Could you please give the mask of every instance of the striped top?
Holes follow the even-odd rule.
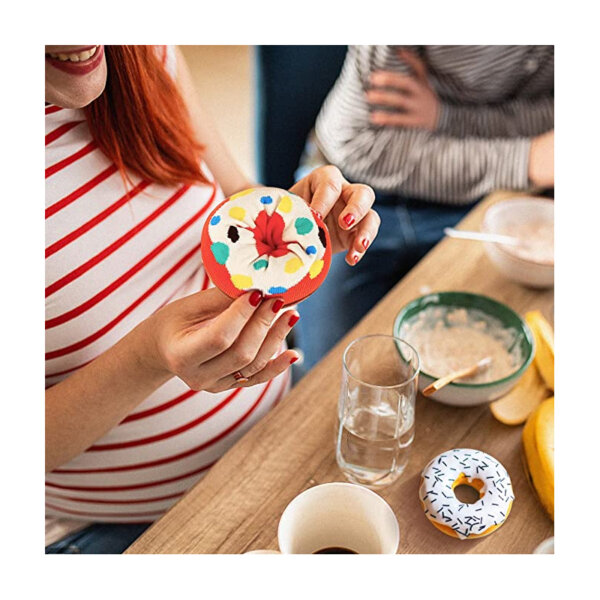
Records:
[[[468,203],[497,188],[524,189],[530,186],[528,179],[528,158],[531,138],[553,128],[554,46],[410,46],[426,63],[429,80],[441,103],[439,122],[435,131],[414,128],[382,127],[371,124],[365,93],[369,86],[369,75],[373,70],[384,69],[410,74],[409,68],[396,56],[397,46],[350,46],[341,73],[325,102],[317,119],[315,129],[317,145],[328,161],[338,166],[349,179],[364,182],[381,191],[450,203]]]
[[[206,166],[202,166],[210,184],[170,188],[145,181],[132,174],[133,188],[128,199],[118,170],[93,143],[82,110],[63,109],[52,105],[46,107],[46,236],[45,269],[46,387],[56,384],[115,344],[141,321],[169,302],[209,287],[210,283],[201,263],[200,240],[204,219],[224,196]],[[208,468],[278,401],[288,384],[289,376],[287,372],[267,384],[215,394],[193,391],[175,377],[154,392],[127,417],[83,453],[46,476],[46,514],[55,517],[108,522],[146,522],[155,520],[205,474]]]

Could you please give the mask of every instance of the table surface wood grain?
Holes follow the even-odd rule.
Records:
[[[485,294],[507,304],[522,315],[529,310],[538,309],[553,323],[553,290],[537,291],[512,283],[495,271],[480,243],[445,238],[373,308],[317,366],[298,382],[284,400],[222,457],[207,475],[128,549],[127,553],[242,553],[256,549],[278,549],[277,532],[278,521],[287,504],[302,491],[317,484],[345,480],[335,461],[334,434],[337,405],[341,379],[341,359],[344,347],[352,340],[368,333],[391,333],[394,319],[401,308],[424,291],[460,290]],[[416,406],[416,433],[408,466],[397,482],[379,492],[392,507],[399,521],[401,534],[399,553],[531,553],[540,542],[553,534],[553,523],[546,515],[533,492],[524,472],[521,456],[521,426],[505,426],[494,419],[487,405],[470,408],[448,407],[419,395]],[[455,447],[469,447],[483,450],[502,462],[511,476],[516,497],[510,517],[501,528],[484,539],[460,541],[443,534],[433,527],[424,515],[418,499],[419,476],[424,465],[436,454]],[[480,203],[459,225],[464,229],[478,229],[485,209],[507,195],[499,192]]]

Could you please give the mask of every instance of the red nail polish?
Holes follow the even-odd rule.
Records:
[[[343,220],[347,227],[351,227],[352,225],[355,221],[355,217],[351,214],[349,213],[344,216]]]
[[[358,254],[354,254],[352,258],[353,264],[356,265],[359,259],[359,255]]]
[[[365,249],[365,251],[368,247],[370,242],[369,241],[367,238],[365,238],[362,240],[362,244]]]
[[[316,211],[317,210],[312,209],[315,214],[322,220],[323,220],[323,217],[320,212]]]
[[[273,303],[272,307],[272,311],[275,313],[279,312],[279,310],[283,307],[284,303],[284,301],[280,299],[278,299]]]
[[[297,361],[299,357],[297,356],[295,356],[290,359],[290,365]]]
[[[253,291],[249,298],[249,300],[250,304],[254,307],[258,306],[262,300],[262,293],[259,291]]]
[[[292,327],[299,321],[300,317],[300,316],[295,314],[290,317],[288,325],[290,326],[288,327]]]

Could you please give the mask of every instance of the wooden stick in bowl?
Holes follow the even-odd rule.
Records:
[[[459,370],[453,372],[443,377],[438,379],[425,388],[422,392],[424,396],[429,396],[440,389],[457,379],[471,376],[488,368],[492,362],[492,358],[488,356],[482,359],[472,366]]]

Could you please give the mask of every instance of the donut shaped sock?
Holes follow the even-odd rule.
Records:
[[[436,456],[422,471],[419,498],[426,516],[434,526],[447,535],[463,540],[478,538],[488,535],[500,527],[508,517],[514,500],[514,495],[510,478],[505,468],[493,457],[479,450],[467,449],[453,449]],[[468,485],[479,492],[479,499],[472,504],[462,502],[455,495],[454,488],[460,485]]]
[[[234,298],[250,290],[260,290],[265,297],[274,296],[281,297],[286,305],[300,301],[314,292],[325,279],[331,262],[331,245],[327,227],[317,213],[313,211],[303,199],[285,190],[276,188],[253,188],[233,195],[215,208],[205,222],[201,242],[202,259],[208,274],[214,285],[229,296]]]

